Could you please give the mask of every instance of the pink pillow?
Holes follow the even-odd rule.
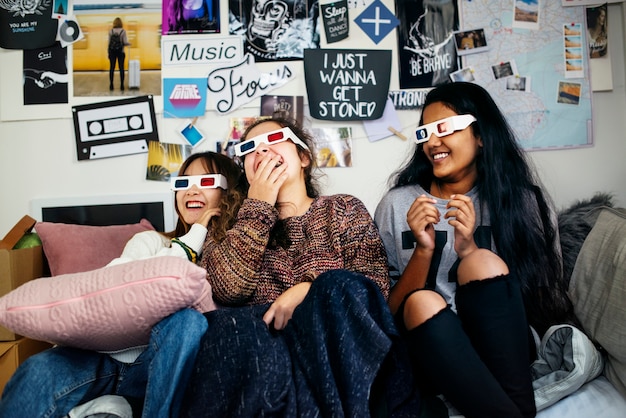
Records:
[[[215,309],[211,288],[206,278],[206,271],[188,260],[177,257],[163,256],[106,267],[91,271],[37,279],[28,282],[0,298],[0,324],[23,336],[56,344],[101,351],[112,351],[147,344],[152,326],[165,317],[187,307],[193,307],[202,312]]]
[[[92,226],[45,222],[38,222],[34,227],[42,242],[44,253],[48,261],[51,276],[88,271],[103,267],[115,258],[120,256],[127,242],[138,232],[155,229],[148,220],[142,219],[138,224],[103,226]]]

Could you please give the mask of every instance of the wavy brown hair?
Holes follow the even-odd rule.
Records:
[[[200,160],[203,166],[206,170],[207,174],[220,174],[225,175],[229,189],[224,191],[220,203],[221,215],[212,217],[209,223],[209,228],[215,241],[219,242],[225,238],[226,232],[233,226],[238,211],[246,195],[245,186],[241,182],[244,177],[241,169],[231,158],[215,152],[209,151],[193,154],[184,161],[179,170],[179,173],[183,174],[192,162]],[[181,216],[177,205],[175,205],[178,216],[178,220],[175,230],[165,235],[172,237],[179,237],[187,233],[191,226],[184,221]]]

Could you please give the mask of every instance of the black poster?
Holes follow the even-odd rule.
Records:
[[[15,0],[13,1],[0,1],[0,47],[7,49],[32,49],[52,46],[55,42],[57,33],[58,23],[57,19],[52,18],[52,14],[53,0],[42,0],[20,1]]]
[[[61,47],[60,43],[56,42],[53,46],[46,48],[27,50],[23,52],[23,72],[24,82],[23,87],[24,101],[24,105],[64,103],[68,103],[68,78],[67,55],[67,48]]]
[[[307,49],[304,53],[304,72],[310,113],[313,118],[324,120],[340,121],[371,120],[378,119],[383,115],[389,88],[391,65],[391,50],[350,50],[328,49]]]
[[[318,29],[319,8],[317,0],[284,0],[278,1],[256,0],[229,0],[229,8],[230,14],[229,31],[231,35],[240,35],[244,37],[244,51],[254,56],[256,62],[284,60],[298,60],[303,58],[303,51],[307,48],[319,48],[320,36]]]
[[[322,15],[327,43],[332,43],[340,41],[348,37],[349,31],[348,9],[347,0],[341,0],[326,4],[320,6]]]
[[[438,1],[418,0],[404,0],[396,2],[396,10],[400,25],[398,29],[398,55],[401,89],[418,88],[427,88],[450,82],[450,74],[460,68],[455,44],[454,31],[459,30],[459,13],[457,0],[442,0]]]

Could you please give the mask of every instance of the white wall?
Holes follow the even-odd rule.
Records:
[[[63,118],[11,121],[0,121],[0,237],[4,235],[21,216],[28,213],[31,199],[36,198],[146,193],[166,190],[166,183],[145,180],[146,154],[91,161],[77,161],[73,125],[69,108]],[[560,208],[577,200],[591,196],[596,191],[606,191],[616,194],[618,204],[626,207],[626,137],[626,84],[623,22],[625,14],[622,4],[609,5],[610,46],[613,63],[613,91],[593,93],[595,145],[589,148],[568,150],[536,151],[530,153],[548,190]],[[344,124],[353,127],[353,167],[328,169],[324,171],[323,181],[326,193],[344,192],[353,194],[362,199],[372,213],[385,190],[388,177],[412,151],[413,144],[395,137],[372,143],[368,142],[359,123]],[[21,51],[0,50],[0,106],[21,106]],[[228,116],[220,116],[211,110],[199,125],[203,132],[223,137],[228,131]],[[371,48],[372,43],[352,21],[350,39],[331,48]],[[403,133],[408,136],[419,120],[419,111],[401,111],[400,117],[404,127]],[[303,77],[300,73],[300,78],[279,89],[276,94],[305,94]],[[159,132],[163,142],[177,142],[176,136],[162,135],[162,130],[173,122],[163,119],[159,114]],[[232,116],[254,116],[258,110],[258,102],[245,109],[236,111]],[[384,49],[395,49],[395,36],[389,35],[377,47]],[[397,65],[393,57],[391,89],[398,90]],[[226,2],[223,0],[222,15],[223,33],[227,33]],[[43,118],[57,116],[38,105],[35,109]],[[338,126],[332,123],[313,120],[314,127]],[[204,142],[198,149],[210,149],[214,144]],[[393,0],[384,0],[385,4],[393,11]],[[157,110],[162,107],[155,98]],[[6,83],[7,78],[16,82]]]

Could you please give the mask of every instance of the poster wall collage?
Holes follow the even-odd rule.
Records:
[[[470,81],[486,86],[507,115],[523,146],[528,149],[579,147],[591,145],[591,99],[590,66],[611,66],[607,24],[607,5],[585,0],[544,1],[540,0],[487,0],[479,3],[466,0],[405,0],[401,1],[361,0],[148,0],[139,3],[122,0],[38,0],[24,3],[16,0],[0,2],[0,48],[23,51],[23,105],[71,104],[78,161],[148,152],[147,180],[166,181],[176,173],[181,162],[207,137],[199,122],[206,118],[228,117],[230,127],[216,142],[218,151],[231,155],[244,129],[255,117],[287,112],[311,130],[317,139],[318,164],[323,167],[351,167],[352,131],[341,123],[361,121],[369,142],[396,136],[406,139],[397,112],[419,109],[428,90],[443,83]],[[158,140],[157,114],[177,133],[178,144]],[[281,95],[273,91],[290,84],[302,83],[307,95]],[[355,34],[371,41],[360,49],[341,46]],[[238,109],[256,107],[254,117],[234,117],[229,114]],[[394,49],[380,49],[379,42],[390,36],[397,37]],[[392,85],[392,59],[397,61],[398,87]],[[314,120],[333,122],[332,127],[316,128]],[[162,109],[155,109],[154,96],[162,96]],[[87,104],[76,104],[76,98],[90,96]]]

